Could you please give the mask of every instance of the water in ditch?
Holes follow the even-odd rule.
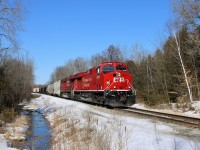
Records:
[[[39,150],[48,150],[50,149],[51,137],[51,132],[50,127],[47,121],[43,115],[42,114],[42,113],[36,111],[32,112],[30,111],[26,111],[22,113],[28,115],[31,119],[31,123],[29,128],[27,132],[26,140],[21,142],[14,142],[12,143],[12,147],[14,147],[18,149],[22,149]]]

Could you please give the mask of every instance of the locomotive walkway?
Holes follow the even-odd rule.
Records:
[[[155,119],[162,121],[174,123],[188,126],[198,128],[200,128],[200,118],[184,116],[176,115],[177,114],[172,114],[161,112],[154,111],[142,109],[129,107],[127,109],[123,109],[123,111],[136,114],[139,115],[141,115],[145,117],[147,116],[147,117]]]

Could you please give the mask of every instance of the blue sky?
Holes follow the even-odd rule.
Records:
[[[33,60],[35,64],[35,75],[37,84],[44,84],[49,80],[50,75],[57,66],[63,65],[70,59],[74,59],[79,56],[87,58],[106,49],[111,44],[117,45],[121,47],[125,47],[128,49],[132,47],[132,45],[138,44],[143,46],[147,51],[151,52],[155,50],[154,44],[156,39],[156,34],[164,29],[166,22],[172,17],[171,6],[171,0],[56,0],[32,0],[25,3],[25,6],[28,11],[27,12],[25,21],[23,22],[24,32],[20,33],[20,40],[22,48],[28,51],[29,55]]]

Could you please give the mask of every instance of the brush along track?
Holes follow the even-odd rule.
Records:
[[[161,112],[154,111],[141,109],[136,108],[128,107],[128,109],[123,109],[123,111],[131,113],[133,113],[144,116],[150,117],[161,121],[165,121],[178,124],[185,125],[197,128],[200,128],[200,118],[190,117],[186,116],[182,116],[174,114],[172,114]]]

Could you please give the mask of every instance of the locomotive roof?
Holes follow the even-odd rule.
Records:
[[[106,62],[100,63],[100,65],[99,66],[107,64],[118,65],[116,64],[120,65],[123,65],[128,66],[124,63],[119,61],[114,61],[112,62]],[[98,67],[97,65],[96,67]]]
[[[85,73],[86,72],[81,72],[79,73],[78,73],[74,75],[71,76],[71,79],[77,78],[81,78]]]

